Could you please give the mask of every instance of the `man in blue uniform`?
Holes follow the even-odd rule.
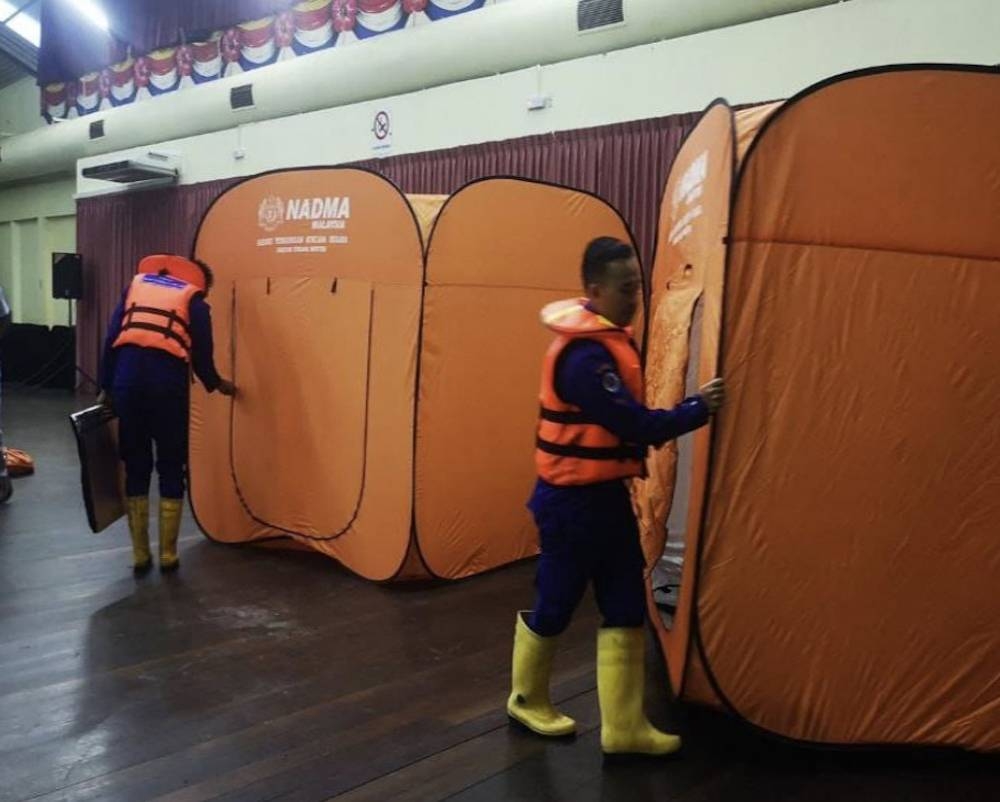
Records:
[[[536,576],[537,600],[534,610],[517,616],[508,712],[511,718],[541,735],[562,736],[575,732],[575,722],[555,709],[549,698],[549,675],[557,638],[565,629],[591,580],[604,623],[598,634],[598,689],[602,723],[601,744],[605,754],[639,753],[664,756],[680,748],[680,738],[655,730],[643,713],[645,593],[643,583],[644,560],[627,480],[644,474],[645,451],[705,425],[724,400],[723,382],[717,378],[672,410],[650,410],[643,405],[642,364],[629,327],[640,305],[641,274],[632,246],[612,238],[598,238],[589,244],[583,258],[582,278],[587,297],[548,305],[542,312],[542,321],[557,334],[544,361],[536,457],[539,478],[529,505],[540,531],[541,553]]]
[[[205,298],[212,283],[211,270],[203,263],[167,255],[143,258],[137,275],[112,314],[105,343],[101,376],[101,403],[112,403],[119,420],[119,450],[125,466],[128,519],[133,548],[133,570],[140,575],[152,567],[148,529],[149,507],[148,496],[155,455],[160,494],[159,526],[160,568],[165,572],[178,568],[177,543],[185,487],[190,375],[191,369],[207,390],[234,396],[236,387],[218,375],[214,364],[211,313]]]

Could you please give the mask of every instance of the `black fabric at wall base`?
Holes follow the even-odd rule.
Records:
[[[13,324],[0,343],[0,355],[3,382],[50,388],[72,390],[75,385],[75,362],[76,340],[75,329],[65,326],[50,327],[33,324]]]

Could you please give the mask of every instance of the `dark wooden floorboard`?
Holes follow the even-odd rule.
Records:
[[[760,737],[723,715],[670,706],[658,657],[651,653],[648,706],[657,722],[685,733],[683,756],[667,761],[605,766],[600,755],[594,668],[595,606],[587,599],[563,640],[557,662],[553,696],[580,722],[576,740],[549,742],[508,726],[504,714],[514,610],[531,603],[533,564],[516,565],[461,583],[413,588],[382,587],[360,580],[319,555],[220,546],[207,541],[185,515],[180,575],[132,579],[124,524],[96,537],[86,529],[74,445],[65,415],[84,404],[54,393],[10,394],[3,400],[7,442],[30,451],[39,463],[37,476],[16,481],[13,502],[0,510],[0,802],[28,800],[73,802],[317,800],[606,800],[671,799],[683,802],[714,800],[1000,800],[1000,764],[994,759],[948,753],[841,755],[805,750]]]

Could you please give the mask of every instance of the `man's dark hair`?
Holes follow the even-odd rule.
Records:
[[[605,279],[608,265],[613,262],[630,259],[634,256],[634,250],[631,245],[612,237],[600,237],[591,241],[587,246],[583,257],[582,268],[582,280],[584,289],[592,284],[600,284]]]
[[[205,278],[205,291],[209,290],[213,286],[214,280],[214,275],[210,267],[203,261],[199,259],[190,260],[200,268]]]

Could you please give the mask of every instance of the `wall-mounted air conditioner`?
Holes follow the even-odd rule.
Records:
[[[178,182],[180,173],[179,157],[177,154],[153,150],[146,150],[123,159],[116,159],[82,168],[82,177],[126,185],[130,188],[146,188],[170,185]]]

